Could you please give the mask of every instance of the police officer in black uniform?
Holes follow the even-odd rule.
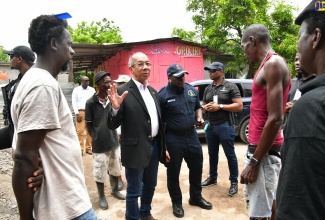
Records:
[[[218,175],[217,171],[219,154],[219,145],[221,143],[228,161],[228,165],[230,172],[229,181],[230,179],[230,188],[228,193],[229,197],[235,195],[238,191],[238,162],[235,151],[234,144],[235,133],[233,124],[231,122],[231,112],[237,112],[242,111],[243,105],[240,92],[237,86],[233,83],[229,82],[224,79],[224,65],[219,62],[213,62],[212,64],[204,68],[204,69],[209,71],[209,75],[213,82],[208,86],[206,88],[204,92],[202,106],[204,114],[206,112],[207,119],[205,133],[208,146],[209,156],[209,166],[210,164],[209,177],[200,185],[203,187],[211,186],[216,184]]]
[[[202,148],[194,125],[200,125],[203,123],[201,106],[200,105],[198,92],[194,87],[188,84],[185,84],[185,73],[188,74],[179,64],[173,64],[168,68],[167,72],[169,83],[158,92],[162,115],[162,119],[166,126],[165,136],[167,149],[172,160],[164,165],[167,167],[167,185],[173,206],[173,214],[179,218],[184,216],[184,211],[182,207],[182,195],[179,183],[179,177],[182,161],[184,159],[188,165],[189,171],[190,195],[189,204],[192,205],[198,206],[204,209],[212,209],[212,205],[202,197],[202,191],[201,184],[203,161],[203,155]]]

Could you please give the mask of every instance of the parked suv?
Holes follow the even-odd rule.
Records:
[[[252,90],[252,86],[253,80],[249,79],[225,79],[228,81],[236,84],[241,94],[243,103],[243,111],[234,113],[235,117],[235,135],[240,137],[240,139],[244,142],[248,144],[248,130],[250,115],[250,109]],[[199,97],[201,102],[202,102],[203,96],[204,91],[207,86],[212,83],[212,80],[198,80],[190,83],[193,86],[199,91]],[[205,135],[203,128],[204,127],[197,128],[197,130],[199,137],[204,137]]]

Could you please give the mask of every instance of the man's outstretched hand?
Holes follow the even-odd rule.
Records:
[[[108,89],[108,96],[112,105],[113,109],[119,109],[119,108],[125,97],[128,93],[128,91],[125,91],[120,97],[117,92],[116,85],[114,84],[110,86],[110,89]]]

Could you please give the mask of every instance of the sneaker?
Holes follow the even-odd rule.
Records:
[[[205,181],[201,183],[201,187],[206,187],[210,186],[215,185],[217,184],[217,180],[212,180],[209,176]]]
[[[237,194],[238,190],[238,183],[234,182],[232,182],[228,193],[229,196],[235,196],[233,195]]]

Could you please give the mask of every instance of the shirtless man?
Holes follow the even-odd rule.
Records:
[[[241,45],[248,60],[253,63],[261,63],[259,68],[255,74],[252,89],[252,101],[250,109],[249,143],[247,153],[245,157],[245,167],[241,174],[240,182],[245,185],[245,199],[248,206],[250,219],[261,219],[265,220],[275,216],[275,195],[278,177],[281,165],[281,161],[279,151],[283,141],[283,137],[281,128],[283,115],[288,95],[291,85],[291,79],[288,67],[284,59],[272,50],[270,43],[270,36],[267,28],[261,24],[253,24],[246,29],[241,40]],[[264,178],[267,174],[268,178]]]

